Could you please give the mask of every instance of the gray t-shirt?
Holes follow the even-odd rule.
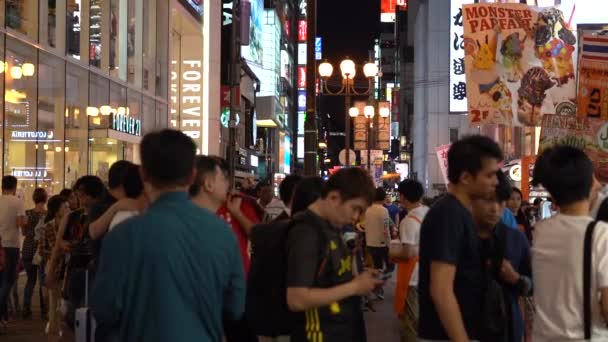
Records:
[[[19,227],[17,227],[17,217],[25,217],[25,213],[24,202],[15,196],[13,195],[2,195],[0,198],[0,236],[2,239],[2,246],[10,248],[20,248],[20,236]]]

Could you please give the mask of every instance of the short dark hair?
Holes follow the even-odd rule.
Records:
[[[503,202],[509,200],[511,196],[513,191],[512,186],[504,172],[498,170],[496,174],[498,182],[496,188],[496,198],[499,202]]]
[[[124,185],[124,178],[127,171],[129,167],[133,166],[134,164],[126,160],[118,160],[112,164],[108,172],[108,187],[111,189],[115,189],[123,185]]]
[[[35,204],[42,203],[46,203],[47,201],[48,195],[45,189],[43,188],[36,188],[33,193],[32,196],[33,201]]]
[[[386,198],[386,191],[381,187],[379,187],[375,189],[374,197],[374,201],[377,202],[384,201]]]
[[[419,181],[411,179],[406,179],[399,184],[398,189],[399,193],[403,196],[410,202],[413,203],[420,202],[424,194],[424,189],[422,185]]]
[[[520,197],[524,198],[523,197],[522,191],[518,188],[513,186],[512,189],[514,193],[518,193],[520,196]]]
[[[227,163],[224,159],[217,156],[209,156],[201,155],[196,157],[195,163],[197,172],[194,181],[190,186],[189,191],[189,195],[192,197],[198,195],[201,189],[204,177],[210,173],[215,173],[217,168],[219,168],[221,172],[227,175],[229,171],[229,167]]]
[[[503,155],[501,149],[497,143],[488,137],[479,135],[471,135],[455,142],[451,146],[448,152],[448,178],[451,184],[458,184],[461,176],[464,172],[468,172],[475,177],[482,168],[484,159],[495,159],[499,161],[503,159]]]
[[[296,186],[293,194],[293,198],[291,210],[292,212],[292,216],[297,213],[305,210],[313,203],[318,200],[321,196],[322,191],[324,182],[320,177],[314,176],[310,176],[302,179]]]
[[[123,184],[122,184],[125,194],[129,198],[138,198],[142,194],[144,190],[144,186],[143,181],[140,174],[139,165],[131,164],[126,170],[123,179]]]
[[[552,198],[558,206],[569,205],[589,198],[593,182],[593,164],[587,155],[581,150],[572,146],[561,145],[548,148],[539,155],[536,161],[533,174],[533,185],[542,184],[551,195]]]
[[[335,191],[340,194],[342,201],[346,201],[358,198],[362,198],[369,204],[371,204],[373,200],[375,189],[374,184],[369,174],[365,170],[358,168],[343,168],[334,173],[323,186],[321,197],[326,199],[330,192]]]
[[[158,187],[173,186],[184,186],[189,185],[194,167],[196,152],[196,145],[192,139],[180,131],[169,129],[162,130],[146,134],[141,141],[140,152],[143,170],[153,185]]]
[[[16,190],[17,188],[17,178],[11,175],[7,175],[2,177],[2,186],[1,184],[2,190]]]
[[[299,182],[302,180],[302,177],[298,175],[288,175],[281,183],[279,186],[279,196],[282,202],[287,204],[292,200],[294,190]]]
[[[60,191],[59,196],[62,196],[66,198],[67,199],[72,195],[73,191],[72,189],[66,188]]]
[[[55,219],[57,213],[61,207],[62,204],[68,201],[68,198],[61,195],[55,195],[49,198],[47,205],[47,213],[44,220],[45,223]]]
[[[75,189],[84,192],[86,195],[96,199],[99,199],[106,195],[106,190],[105,186],[103,182],[99,177],[90,175],[80,177],[76,182]]]

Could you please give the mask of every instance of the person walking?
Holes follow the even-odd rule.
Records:
[[[472,199],[494,192],[497,184],[496,173],[499,169],[498,164],[503,158],[502,152],[497,143],[485,136],[473,135],[462,139],[452,144],[448,153],[448,168],[449,192],[432,206],[422,224],[420,234],[419,267],[419,336],[422,341],[446,341],[465,342],[480,340],[484,335],[484,329],[479,316],[482,311],[483,285],[483,277],[478,238],[471,212]]]
[[[36,228],[46,215],[46,204],[48,196],[46,190],[42,188],[36,188],[33,193],[32,197],[35,207],[26,211],[27,223],[23,230],[24,239],[22,249],[22,258],[27,277],[27,281],[24,290],[22,318],[27,319],[32,318],[31,302],[40,271],[40,260],[34,260],[38,244],[35,234]],[[40,306],[42,317],[46,318],[46,303],[43,297],[42,287],[40,282],[39,287]]]
[[[145,135],[140,145],[142,166],[141,174],[151,206],[142,214],[131,218],[118,225],[105,237],[100,256],[100,262],[90,300],[92,313],[97,323],[96,341],[110,336],[119,341],[170,341],[177,342],[197,340],[206,341],[222,341],[222,319],[224,315],[232,319],[238,319],[243,316],[245,299],[245,285],[243,268],[237,242],[235,236],[221,219],[207,210],[199,207],[188,198],[188,190],[196,175],[195,155],[196,147],[191,138],[179,131],[167,129]]]

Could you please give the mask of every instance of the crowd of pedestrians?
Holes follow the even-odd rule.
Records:
[[[145,135],[140,146],[141,165],[119,160],[110,167],[107,184],[95,176],[83,176],[70,188],[52,196],[40,187],[32,193],[33,208],[27,210],[16,194],[19,182],[12,176],[3,176],[0,210],[0,334],[10,330],[11,317],[32,318],[31,300],[38,297],[47,340],[106,341],[282,341],[302,342],[367,341],[363,311],[373,309],[372,302],[384,300],[384,283],[393,276],[397,279],[393,307],[400,323],[402,341],[468,341],[541,342],[608,338],[608,224],[594,219],[608,217],[607,191],[596,181],[592,163],[582,151],[565,145],[547,149],[537,159],[533,179],[550,193],[551,215],[541,215],[543,202],[529,204],[499,168],[503,155],[498,145],[488,137],[470,136],[453,143],[448,153],[448,192],[429,203],[421,183],[409,178],[398,185],[399,201],[396,207],[382,187],[376,188],[364,168],[342,168],[325,181],[318,177],[287,176],[281,183],[276,197],[272,184],[244,179],[239,187],[230,180],[227,161],[215,156],[197,156],[193,141],[179,131],[165,130]],[[22,308],[12,295],[21,266],[26,276]]]

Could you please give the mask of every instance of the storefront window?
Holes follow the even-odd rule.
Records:
[[[67,54],[77,59],[80,59],[80,48],[81,26],[81,21],[82,17],[81,12],[81,0],[67,0],[66,32],[66,44]],[[95,11],[91,10],[90,22],[101,22],[101,15]],[[95,33],[91,33],[92,37]],[[90,5],[93,6],[94,2]]]
[[[168,127],[168,119],[167,104],[159,102],[156,102],[157,127],[161,128]]]
[[[155,108],[155,102],[153,99],[143,95],[142,108],[143,126],[143,130],[142,135],[152,131],[157,127],[157,116]]]
[[[120,55],[120,40],[121,22],[120,17],[121,7],[121,3],[127,0],[111,0],[110,3],[111,22],[110,31],[110,56],[109,63],[110,75],[114,77],[119,77]]]
[[[108,172],[111,165],[118,160],[123,160],[123,143],[115,139],[107,138],[95,138],[90,144],[90,174],[95,175],[106,181],[108,180]]]
[[[101,62],[102,24],[102,0],[90,0],[90,14],[89,37],[89,64],[96,67],[101,67]],[[110,38],[115,32],[116,22],[113,16],[111,17],[110,34]]]
[[[105,126],[107,129],[107,119],[103,118],[107,116],[101,114],[101,107],[109,105],[109,79],[91,72],[89,82],[89,105],[87,108],[87,113],[89,117],[89,129],[96,129],[103,128],[105,121]]]
[[[60,192],[64,185],[64,124],[65,112],[64,108],[65,90],[65,64],[63,60],[46,53],[40,52],[39,76],[38,118],[37,132],[47,132],[47,138],[38,138],[37,159],[37,169],[44,170],[44,176],[39,179],[36,185],[47,189],[47,193],[54,194]]]
[[[126,110],[127,108],[127,90],[125,87],[121,86],[114,82],[110,82],[110,100],[109,104],[112,108],[118,112],[119,108],[125,108],[125,114],[131,112]],[[109,116],[106,118],[104,118],[104,122],[106,122],[106,125],[104,125],[104,128],[108,128],[110,123],[109,121],[110,117]]]
[[[38,169],[36,148],[41,147],[36,141],[48,138],[48,132],[37,130],[37,83],[36,56],[37,52],[34,47],[24,44],[12,38],[6,38],[6,61],[8,65],[8,71],[5,75],[6,90],[5,95],[5,115],[4,174],[11,174],[17,177],[19,181],[19,193],[30,203],[32,194],[37,182],[47,177],[46,170]]]
[[[87,109],[89,80],[88,79],[89,74],[87,70],[70,64],[67,67],[66,92],[66,120],[65,125],[66,129],[65,136],[65,187],[71,188],[80,176],[87,174],[87,159],[88,155],[87,151],[88,141]]]
[[[156,0],[148,0],[143,7],[143,76],[142,87],[146,90],[153,90],[155,76],[156,76],[155,66],[156,50],[156,39],[157,35],[156,24],[157,19],[156,16]]]
[[[38,0],[6,0],[6,26],[19,32],[27,36],[36,41],[38,38]]]

